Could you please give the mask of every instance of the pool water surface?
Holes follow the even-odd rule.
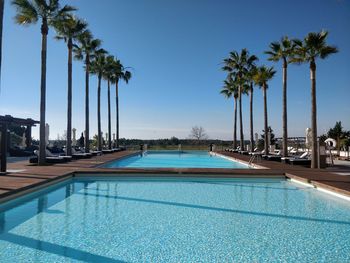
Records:
[[[94,177],[86,178],[82,177],[70,180],[48,189],[0,206],[0,262],[195,262],[350,262],[350,206],[348,202],[321,193],[312,188],[304,187],[282,179],[214,179],[186,178],[176,179],[142,178],[134,179],[124,178],[112,179]]]
[[[249,166],[240,162],[235,161],[227,159],[217,155],[215,155],[205,151],[148,151],[143,154],[137,154],[113,161],[102,166],[108,168],[118,168],[122,167],[137,168],[229,168],[246,169],[250,168]]]

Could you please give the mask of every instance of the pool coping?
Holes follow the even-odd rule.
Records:
[[[114,160],[140,153],[137,151],[132,151],[121,154],[110,154],[90,160],[73,161],[69,164],[65,165],[53,165],[45,176],[35,173],[39,171],[42,173],[46,172],[47,168],[36,166],[32,173],[35,178],[42,177],[42,181],[36,182],[23,186],[19,185],[9,191],[4,193],[0,193],[0,203],[6,202],[10,200],[71,178],[83,174],[90,176],[94,174],[99,176],[103,174],[104,176],[117,177],[121,176],[140,177],[141,173],[145,177],[149,178],[153,177],[176,177],[183,178],[189,176],[199,178],[277,178],[293,179],[309,185],[319,190],[328,191],[350,198],[350,191],[321,182],[313,179],[311,180],[302,176],[298,175],[287,169],[273,169],[264,163],[261,166],[259,163],[259,169],[238,169],[216,168],[125,168],[100,168],[99,166]],[[219,152],[214,153],[227,158],[247,164],[247,160],[238,155],[228,156],[225,153]],[[13,176],[23,177],[27,176],[25,172],[18,172],[6,175],[9,177]],[[58,169],[66,167],[64,172]],[[29,168],[27,163],[24,168]],[[1,181],[0,180],[0,189],[5,189],[1,187]],[[52,176],[54,178],[46,178]]]

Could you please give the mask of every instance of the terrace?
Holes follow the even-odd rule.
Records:
[[[59,182],[80,173],[106,176],[124,176],[126,175],[131,177],[140,175],[154,177],[171,177],[175,175],[178,177],[184,177],[193,176],[215,178],[240,178],[244,177],[253,178],[279,178],[282,176],[312,185],[317,188],[325,189],[345,196],[350,198],[350,177],[341,175],[336,171],[331,171],[324,169],[313,169],[297,166],[293,166],[276,162],[263,160],[257,164],[264,168],[256,169],[238,169],[204,168],[118,168],[111,169],[107,168],[98,168],[103,164],[135,154],[138,151],[124,151],[115,153],[96,156],[89,159],[74,160],[68,163],[51,165],[45,167],[33,165],[29,165],[27,161],[23,161],[9,164],[9,169],[7,174],[0,177],[0,202],[2,202],[36,190],[42,187]],[[249,162],[249,156],[234,153],[222,152],[217,152],[232,158],[247,163]]]

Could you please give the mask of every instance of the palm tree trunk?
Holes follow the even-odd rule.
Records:
[[[264,150],[266,155],[269,154],[268,136],[268,122],[267,105],[267,92],[265,84],[263,87],[264,109]]]
[[[240,146],[241,150],[244,150],[244,142],[243,127],[242,106],[242,90],[240,86],[239,91],[239,108],[240,124]]]
[[[69,156],[73,155],[72,154],[72,104],[72,39],[69,39],[68,42],[68,86],[67,107],[67,133],[66,150],[66,154]]]
[[[253,151],[254,149],[254,138],[253,121],[253,85],[251,82],[250,87],[250,151]]]
[[[110,80],[108,79],[108,108],[108,145],[109,149],[112,149],[111,134],[111,111],[110,94]]]
[[[118,80],[116,80],[116,147],[119,147],[119,93]]]
[[[237,97],[235,97],[234,100],[234,123],[233,140],[233,148],[236,149],[237,147]]]
[[[101,101],[100,103],[101,97],[101,80],[102,76],[100,73],[98,76],[98,86],[97,103],[97,115],[98,123],[98,150],[100,151],[102,150],[102,146],[101,129],[101,110],[100,112],[101,106]]]
[[[316,65],[314,61],[313,60],[310,64],[310,68],[311,88],[311,114],[312,144],[312,152],[311,168],[317,168],[318,166],[318,161],[317,140],[317,119],[316,88]]]
[[[89,66],[90,68],[89,54],[86,55],[86,59],[85,66],[86,64],[85,80],[86,84],[85,91],[85,143],[84,141],[85,147],[85,152],[88,153],[89,153],[90,149],[89,134]]]
[[[39,156],[38,161],[39,165],[45,165],[46,161],[46,150],[45,131],[46,119],[45,121],[46,107],[46,69],[47,47],[47,43],[48,27],[47,20],[43,18],[41,29],[42,38],[41,59],[41,76],[40,99],[40,130],[39,135],[40,139],[39,146]]]
[[[282,154],[284,157],[288,156],[288,141],[287,122],[287,63],[286,59],[284,59],[283,66],[283,102],[282,100],[283,106],[282,120],[283,124],[282,147],[283,151]]]
[[[1,64],[2,60],[2,37],[3,25],[3,21],[4,5],[4,0],[0,0],[0,81],[1,79],[1,68],[2,62]],[[1,91],[1,86],[0,89]]]

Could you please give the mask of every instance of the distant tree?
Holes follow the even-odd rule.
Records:
[[[208,138],[208,137],[203,127],[199,126],[195,126],[191,128],[190,138],[192,138],[196,140],[197,140],[198,143],[200,140],[204,140]]]
[[[265,133],[265,130],[262,130],[263,134],[259,135],[261,136],[261,139],[259,139],[258,146],[259,149],[263,149],[265,145],[265,134],[270,134],[270,141],[271,145],[274,145],[276,142],[275,135],[272,128],[270,127],[272,126],[268,126],[267,133]]]
[[[97,134],[95,134],[92,138],[92,140],[90,144],[93,148],[98,148],[99,140],[99,138]]]
[[[181,142],[180,141],[176,136],[175,138],[174,136],[170,138],[170,144],[173,145],[177,145]]]
[[[337,144],[336,149],[337,147],[338,155],[339,155],[341,147],[347,146],[346,143],[350,134],[350,132],[349,131],[345,131],[342,126],[341,121],[337,121],[334,127],[329,129],[327,136],[336,140]]]
[[[84,143],[85,139],[83,133],[81,133],[81,136],[78,141],[78,144],[80,147],[84,147]]]
[[[322,143],[324,143],[327,138],[328,138],[327,134],[323,134],[319,136],[319,141]]]

